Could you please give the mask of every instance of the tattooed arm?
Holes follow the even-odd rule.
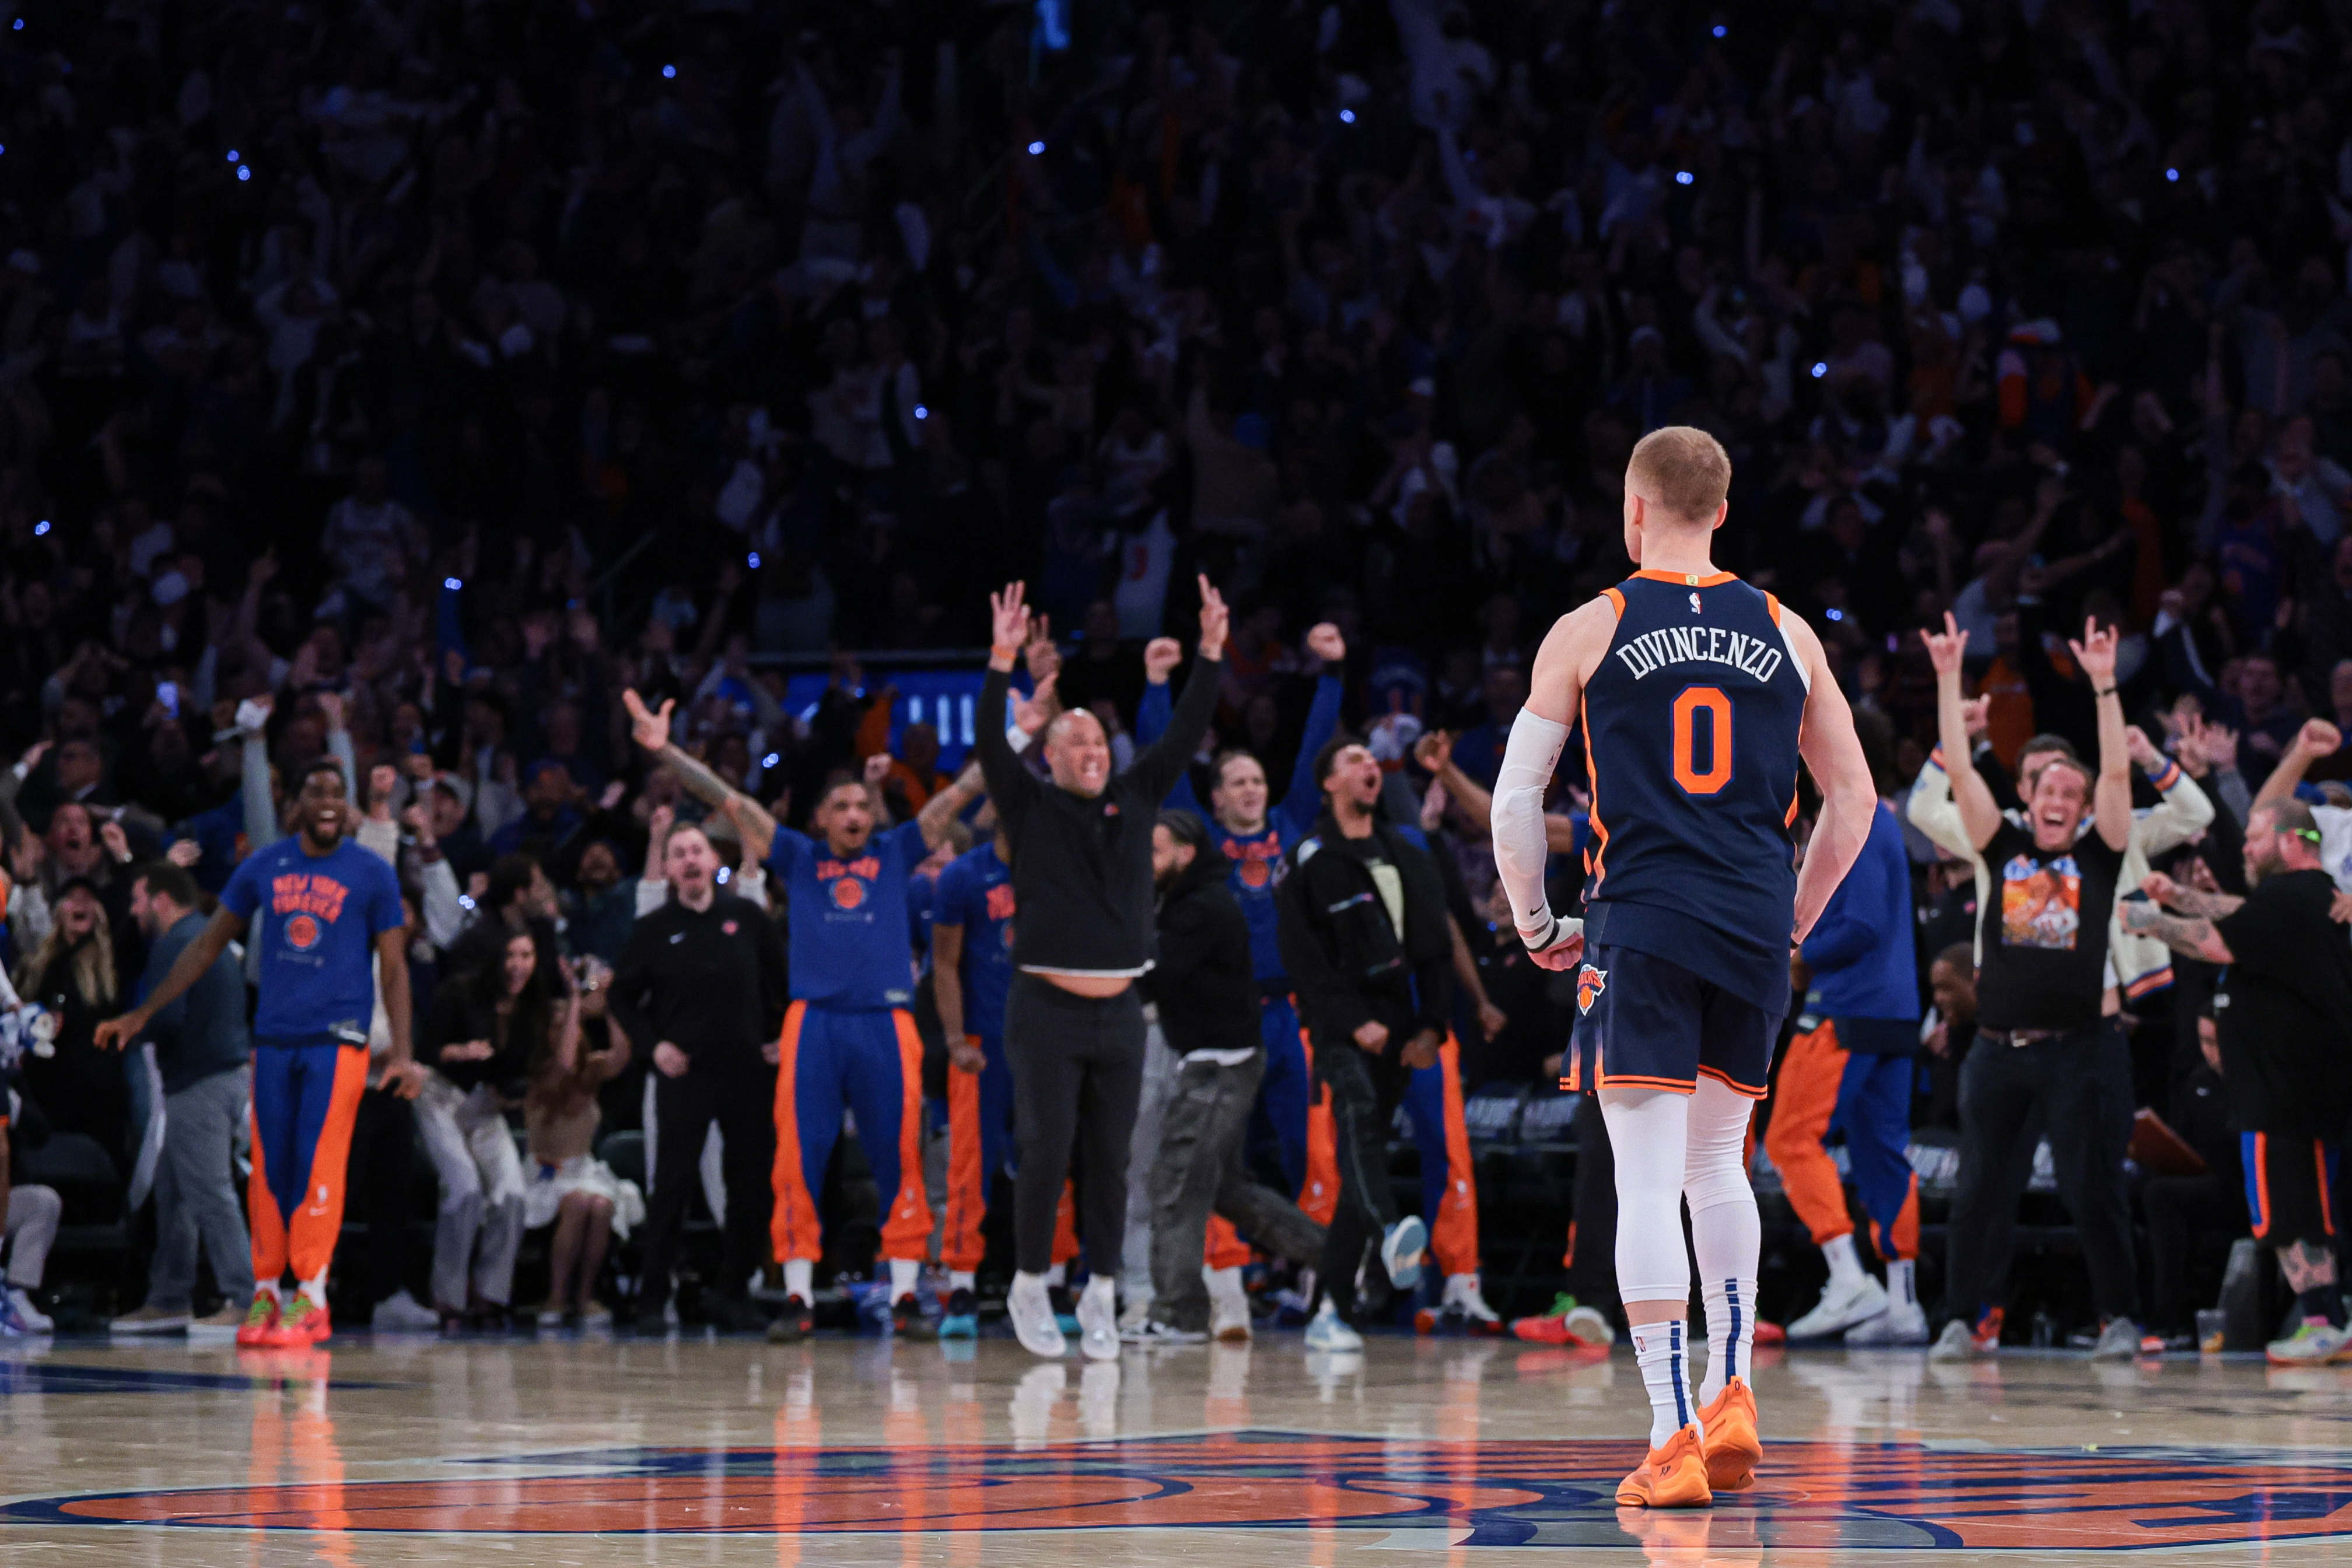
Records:
[[[2246,901],[2242,896],[2206,890],[2182,885],[2161,874],[2153,874],[2142,880],[2141,890],[2169,910],[2186,915],[2218,921],[2233,914]]]
[[[777,825],[772,815],[751,797],[727,784],[716,772],[669,740],[669,726],[674,701],[666,701],[658,711],[648,710],[633,689],[623,693],[635,740],[658,763],[677,774],[686,791],[729,817],[742,836],[744,849],[754,859],[764,860],[770,854]]]
[[[948,826],[971,801],[983,792],[983,783],[976,755],[961,771],[951,784],[930,797],[917,816],[926,846],[934,849],[945,839]]]
[[[2168,913],[2151,901],[2130,900],[2118,902],[2121,922],[2126,931],[2157,938],[2179,953],[2218,964],[2234,962],[2232,952],[2215,930],[2210,919],[2201,915],[2179,915]]]

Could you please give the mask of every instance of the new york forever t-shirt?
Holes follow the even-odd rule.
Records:
[[[256,852],[238,866],[221,895],[222,905],[249,921],[247,942],[258,955],[258,1001],[253,1031],[260,1043],[314,1044],[339,1037],[364,1046],[373,1015],[375,990],[373,961],[376,935],[404,923],[397,877],[386,860],[347,838],[326,857],[306,855],[298,837],[289,837]]]
[[[1982,970],[1979,981],[1979,1026],[1988,1030],[2087,1028],[2097,1025],[2100,1016],[2109,922],[2123,857],[2092,829],[2063,851],[2038,849],[2029,831],[2005,820],[1981,852],[1991,877],[1990,905],[1983,912]]]

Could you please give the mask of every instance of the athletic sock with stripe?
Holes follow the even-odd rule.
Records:
[[[1708,1279],[1704,1287],[1709,1360],[1698,1396],[1702,1407],[1714,1400],[1733,1375],[1748,1378],[1755,1329],[1755,1279]]]
[[[1673,1320],[1632,1327],[1637,1362],[1652,1405],[1653,1420],[1648,1439],[1653,1448],[1663,1447],[1677,1431],[1696,1419],[1696,1405],[1693,1404],[1687,1373],[1685,1320]]]

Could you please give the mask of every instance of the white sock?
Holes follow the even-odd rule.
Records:
[[[283,1298],[280,1282],[277,1280],[257,1281],[257,1290],[266,1294],[274,1300],[282,1301]]]
[[[1709,1355],[1707,1369],[1698,1393],[1702,1406],[1714,1401],[1731,1376],[1748,1377],[1755,1325],[1756,1281],[1752,1279],[1707,1279],[1704,1288]]]
[[[321,1268],[316,1275],[300,1282],[299,1291],[314,1304],[324,1307],[327,1301],[327,1285],[328,1268]]]
[[[1049,1289],[1062,1288],[1066,1282],[1066,1266],[1062,1263],[1054,1263],[1043,1277],[1045,1282]]]
[[[1915,1269],[1915,1260],[1898,1260],[1888,1263],[1885,1281],[1892,1306],[1898,1310],[1916,1305]]]
[[[813,1303],[813,1282],[814,1260],[800,1258],[784,1260],[783,1267],[785,1286],[788,1296],[796,1297],[805,1305]]]
[[[971,1291],[976,1289],[976,1277],[973,1271],[950,1270],[949,1274],[949,1282],[950,1293],[958,1289]]]
[[[1822,1251],[1830,1268],[1830,1286],[1833,1289],[1850,1289],[1864,1274],[1851,1232],[1822,1244]]]
[[[1632,1332],[1637,1360],[1651,1403],[1653,1418],[1648,1439],[1653,1448],[1663,1447],[1683,1426],[1694,1421],[1696,1412],[1691,1402],[1686,1366],[1685,1321],[1672,1320],[1662,1322],[1633,1326]]]
[[[920,1260],[893,1258],[888,1260],[890,1279],[890,1296],[894,1303],[901,1298],[914,1294],[919,1281],[921,1267]]]

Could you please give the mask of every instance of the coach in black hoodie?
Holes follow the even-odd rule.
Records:
[[[1205,1229],[1213,1209],[1264,1249],[1299,1261],[1316,1260],[1326,1247],[1325,1230],[1281,1195],[1248,1178],[1240,1152],[1265,1066],[1247,921],[1229,886],[1226,858],[1213,847],[1205,823],[1189,811],[1165,811],[1154,827],[1152,861],[1157,889],[1157,964],[1140,984],[1168,1045],[1182,1061],[1150,1179],[1152,1215],[1153,1319],[1125,1337],[1139,1342],[1189,1342],[1201,1339],[1209,1323],[1211,1300],[1202,1268]],[[1248,1338],[1245,1306],[1238,1321],[1218,1322],[1220,1337]]]
[[[1378,1238],[1392,1285],[1407,1290],[1417,1281],[1424,1230],[1418,1219],[1396,1220],[1384,1167],[1386,1136],[1413,1070],[1434,1063],[1447,1030],[1451,999],[1451,937],[1442,878],[1426,851],[1379,815],[1383,770],[1363,744],[1337,737],[1317,760],[1325,808],[1313,833],[1292,851],[1292,868],[1276,893],[1279,947],[1314,1047],[1314,1078],[1330,1087],[1340,1187],[1319,1279],[1340,1323],[1354,1323],[1354,1282],[1366,1247]],[[1343,1333],[1328,1348],[1349,1348]],[[1321,1347],[1310,1323],[1310,1349]]]

